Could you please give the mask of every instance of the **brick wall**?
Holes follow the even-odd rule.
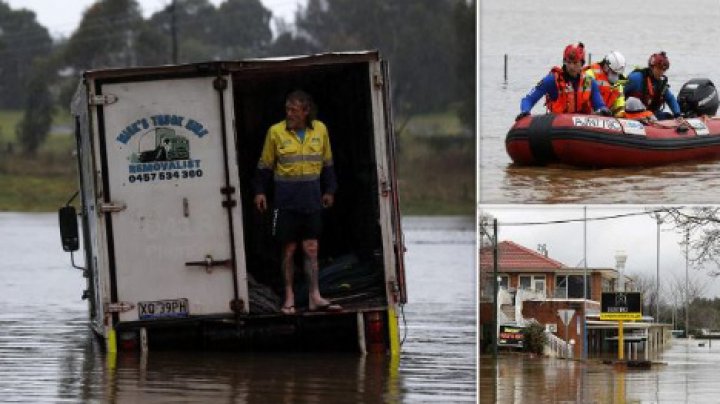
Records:
[[[570,301],[558,300],[556,301],[524,301],[522,314],[525,319],[529,319],[533,318],[543,325],[552,324],[556,324],[557,332],[554,334],[565,341],[566,335],[566,328],[558,314],[558,310],[565,309],[572,309],[576,311],[567,328],[567,339],[575,339],[574,357],[578,358],[582,357],[583,347],[583,342],[582,333],[584,313],[584,306],[582,301]],[[595,302],[587,302],[588,309],[596,308],[599,311],[599,303]],[[580,333],[578,333],[578,322],[580,329]]]

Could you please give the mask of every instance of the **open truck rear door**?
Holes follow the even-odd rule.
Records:
[[[391,222],[393,228],[392,232],[394,241],[394,251],[396,258],[396,273],[398,285],[399,301],[402,304],[407,303],[407,292],[405,274],[405,264],[404,260],[405,246],[404,234],[401,225],[401,217],[398,185],[397,156],[397,139],[394,126],[394,120],[392,112],[392,103],[389,92],[390,90],[390,75],[388,63],[383,60],[382,69],[384,80],[388,83],[384,87],[383,95],[384,99],[386,128],[386,137],[390,154],[389,165],[391,184],[393,191],[391,204],[392,204]]]
[[[230,76],[209,76],[192,78],[123,81],[122,77],[96,78],[89,90],[97,125],[98,145],[102,190],[97,206],[105,221],[105,241],[110,273],[109,298],[105,311],[113,313],[113,323],[160,320],[196,316],[248,313],[248,294],[243,250],[242,229],[234,131],[232,125],[232,88]]]

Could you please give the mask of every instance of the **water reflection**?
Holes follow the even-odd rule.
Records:
[[[689,162],[658,167],[642,168],[588,169],[559,165],[551,165],[544,167],[522,167],[508,163],[503,170],[503,179],[499,190],[504,195],[500,199],[506,198],[518,202],[545,203],[608,203],[608,192],[613,192],[613,203],[644,203],[649,200],[660,199],[668,203],[678,203],[687,200],[689,194],[697,203],[710,203],[716,201],[713,195],[707,193],[707,189],[717,185],[720,164],[710,163]],[[491,200],[493,195],[485,195],[482,200]],[[682,181],[683,178],[694,178],[692,182]]]
[[[496,363],[490,356],[481,356],[480,363],[479,399],[483,403],[544,403],[567,402],[600,403],[631,403],[670,402],[676,403],[717,402],[720,386],[717,382],[717,364],[720,360],[720,340],[710,347],[706,341],[689,340],[674,340],[672,346],[658,357],[650,370],[634,369],[622,369],[593,358],[586,362],[540,357],[533,357],[517,354],[501,354]]]
[[[379,399],[386,402],[398,402],[401,397],[401,377],[398,372],[398,363],[384,356],[336,355],[329,357],[322,355],[225,355],[221,353],[188,353],[182,356],[171,353],[154,352],[147,355],[121,355],[113,368],[114,357],[107,357],[106,380],[102,382],[106,387],[105,400],[122,402],[177,401],[181,394],[184,401],[197,402],[373,402]]]

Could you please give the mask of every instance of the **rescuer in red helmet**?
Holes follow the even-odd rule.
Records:
[[[583,72],[583,66],[585,62],[585,52],[583,42],[567,45],[563,53],[563,67],[553,67],[548,75],[543,78],[521,101],[521,113],[517,116],[516,121],[528,115],[532,108],[541,97],[545,96],[548,113],[577,113],[590,114],[594,112],[601,115],[609,116],[612,114],[603,101],[596,81]]]
[[[648,110],[652,111],[659,120],[681,117],[681,111],[676,98],[669,88],[668,79],[664,73],[669,69],[670,63],[665,51],[662,51],[651,55],[648,61],[648,67],[641,69],[637,69],[630,73],[627,83],[624,89],[625,96],[639,98]],[[666,103],[672,112],[662,111],[663,107]]]

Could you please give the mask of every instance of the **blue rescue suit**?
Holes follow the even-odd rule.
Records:
[[[676,98],[667,85],[667,79],[662,80],[658,80],[651,76],[647,70],[648,69],[631,71],[624,89],[624,93],[627,100],[628,97],[635,97],[640,99],[648,109],[652,111],[658,119],[668,119],[673,117],[668,113],[662,111],[663,104],[667,104],[675,117],[680,116],[681,112],[679,105]],[[652,84],[652,93],[657,94],[662,91],[661,102],[656,102],[657,105],[649,105],[647,100],[649,93],[647,89],[647,77]]]

